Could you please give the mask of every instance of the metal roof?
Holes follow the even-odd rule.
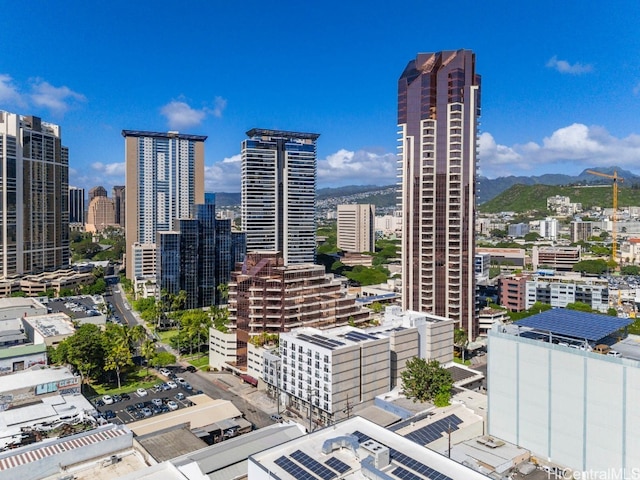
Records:
[[[516,322],[517,326],[529,327],[534,329],[552,333],[553,334],[584,339],[595,342],[633,323],[632,319],[619,318],[600,314],[587,313],[574,310],[562,309],[551,309]]]

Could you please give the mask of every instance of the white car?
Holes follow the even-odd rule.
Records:
[[[136,391],[137,395],[141,397],[149,395],[146,389],[142,388],[138,388]]]
[[[173,381],[167,381],[167,385],[172,389],[178,388],[178,385]]]
[[[114,403],[114,400],[112,396],[108,395],[104,395],[102,398],[102,400],[105,404],[106,405],[110,405]]]
[[[173,411],[178,409],[179,408],[177,403],[175,401],[171,400],[172,401],[167,402],[167,404],[166,404],[169,409],[169,410]]]
[[[167,369],[165,368],[161,368],[159,371],[161,374],[168,377],[168,375],[169,377],[171,372]]]
[[[183,385],[187,383],[185,379],[181,377],[178,377],[175,379],[177,383]]]

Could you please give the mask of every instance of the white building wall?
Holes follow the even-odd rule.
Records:
[[[237,357],[237,340],[236,333],[224,333],[214,328],[210,328],[210,340],[209,363],[210,367],[219,369],[223,367],[224,364],[235,362]]]
[[[488,385],[488,433],[532,451],[535,456],[579,471],[590,470],[599,471],[625,467],[630,470],[640,464],[640,414],[637,407],[640,397],[640,362],[628,359],[614,358],[505,334],[494,329],[489,334]]]

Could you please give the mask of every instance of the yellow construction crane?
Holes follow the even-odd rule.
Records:
[[[586,172],[595,175],[611,179],[613,180],[613,202],[612,225],[612,260],[617,263],[617,234],[616,223],[617,219],[618,197],[618,181],[623,182],[624,180],[623,178],[617,176],[617,172],[615,169],[613,175],[603,173],[592,170],[586,170]]]

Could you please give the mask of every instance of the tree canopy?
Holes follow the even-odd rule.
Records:
[[[414,402],[419,401],[423,402],[425,401],[432,402],[437,406],[447,406],[449,402],[453,380],[450,372],[443,368],[437,360],[432,360],[428,361],[419,357],[415,357],[406,363],[406,368],[401,374],[403,392],[408,398],[412,398]]]

